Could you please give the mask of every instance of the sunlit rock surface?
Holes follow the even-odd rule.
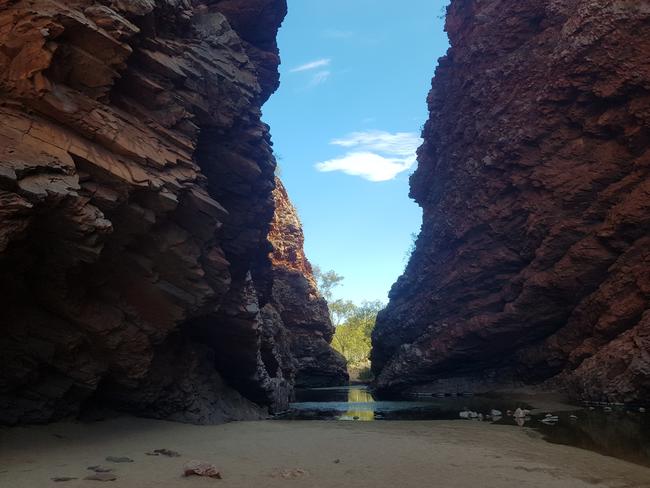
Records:
[[[0,302],[2,313],[0,343],[0,423],[49,421],[100,405],[151,416],[203,423],[262,416],[269,408],[283,411],[291,395],[296,361],[291,354],[292,339],[267,306],[274,298],[255,281],[268,270],[271,247],[267,237],[273,213],[274,163],[267,127],[260,120],[260,107],[278,85],[276,32],[286,12],[285,0],[176,0],[98,1],[0,0]],[[325,338],[326,325],[313,333]]]
[[[440,392],[485,391],[496,387],[541,383],[566,389],[574,398],[626,402],[650,400],[650,56],[650,5],[647,1],[591,0],[561,0],[546,2],[527,0],[452,0],[446,23],[452,48],[440,61],[428,100],[430,117],[423,130],[425,142],[419,151],[419,167],[411,179],[411,194],[424,210],[422,231],[407,269],[392,289],[389,307],[380,315],[373,338],[373,365],[381,390],[419,389]]]

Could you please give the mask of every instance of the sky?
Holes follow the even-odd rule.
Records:
[[[420,143],[421,128],[427,118],[426,98],[438,59],[447,51],[448,41],[442,25],[446,0],[411,0],[402,3],[386,0],[288,0],[289,12],[279,32],[281,87],[263,107],[263,120],[270,125],[280,175],[303,223],[306,254],[310,261],[325,271],[332,269],[345,278],[333,297],[356,301],[379,300],[386,302],[389,289],[404,269],[413,234],[419,232],[422,211],[408,196],[408,177],[416,167],[415,152]]]

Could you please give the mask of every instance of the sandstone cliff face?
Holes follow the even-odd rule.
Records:
[[[273,247],[271,255],[270,290],[271,303],[279,315],[288,332],[291,354],[295,359],[296,374],[295,379],[296,386],[307,387],[321,387],[347,384],[348,378],[345,358],[329,346],[335,331],[328,313],[327,302],[319,295],[311,266],[303,251],[304,239],[301,223],[296,210],[292,204],[282,183],[276,178],[276,187],[273,193],[275,204],[275,212],[269,235],[269,239]]]
[[[543,383],[566,388],[575,398],[630,402],[650,400],[650,47],[650,2],[643,0],[556,0],[545,2],[526,0],[452,0],[446,24],[452,47],[440,61],[428,100],[430,115],[423,132],[425,141],[419,152],[419,166],[411,180],[411,193],[424,210],[423,224],[415,252],[405,272],[392,289],[390,305],[380,315],[374,335],[373,365],[381,389],[395,391],[418,387],[441,392],[480,391],[504,385]]]
[[[272,297],[254,281],[268,266],[271,247],[266,237],[273,214],[274,162],[267,128],[260,120],[260,106],[278,86],[276,32],[286,12],[285,0],[83,0],[64,2],[49,0],[0,0],[0,307],[2,314],[0,341],[0,423],[47,421],[99,404],[153,416],[197,422],[259,417],[266,411],[260,404],[281,411],[290,397],[295,366],[288,335],[280,320],[264,308]]]

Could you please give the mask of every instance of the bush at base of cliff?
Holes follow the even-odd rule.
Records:
[[[353,377],[355,371],[362,371],[369,368],[369,359],[371,347],[371,334],[375,324],[377,313],[383,308],[383,304],[379,301],[365,301],[359,306],[350,303],[349,310],[340,325],[337,325],[335,333],[332,341],[332,346],[345,357],[348,362],[348,368]]]

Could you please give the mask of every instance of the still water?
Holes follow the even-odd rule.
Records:
[[[591,450],[650,467],[650,414],[621,408],[606,411],[602,408],[581,408],[576,406],[574,410],[557,412],[534,410],[535,406],[505,397],[464,397],[424,398],[386,401],[375,400],[371,392],[364,386],[300,390],[296,392],[296,402],[292,403],[289,411],[281,418],[288,419],[306,420],[310,419],[352,421],[404,420],[438,420],[483,421],[491,424],[533,428],[542,434],[544,439],[553,443],[563,444]],[[516,407],[533,411],[518,419],[514,414]],[[461,411],[464,416],[473,415],[471,420],[461,419]]]

